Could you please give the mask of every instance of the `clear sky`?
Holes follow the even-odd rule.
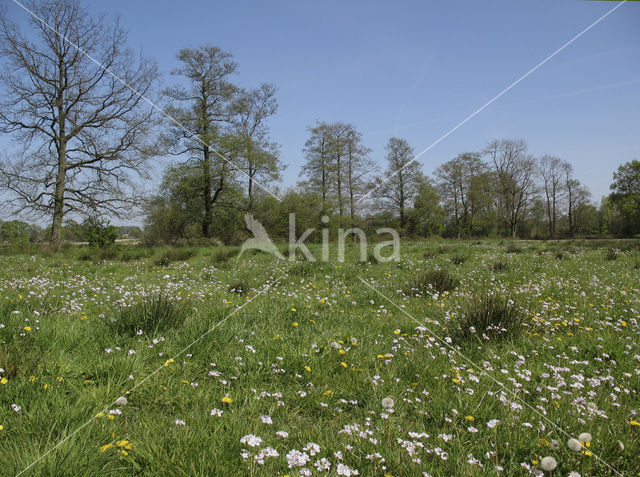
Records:
[[[271,122],[272,138],[281,145],[281,160],[288,165],[282,186],[294,185],[298,180],[307,126],[318,120],[352,122],[363,134],[365,143],[373,149],[372,157],[383,165],[384,145],[391,136],[405,137],[418,153],[618,3],[609,1],[560,0],[410,1],[172,1],[90,1],[91,11],[121,14],[121,21],[129,31],[129,44],[156,58],[166,83],[172,81],[168,72],[176,66],[175,53],[182,47],[212,44],[232,53],[240,66],[236,81],[246,88],[270,81],[278,86],[279,111]],[[623,162],[640,157],[640,2],[628,2],[469,122],[420,158],[425,173],[430,174],[437,166],[461,152],[481,150],[492,138],[525,138],[533,155],[554,154],[572,163],[577,177],[592,190],[595,200],[608,193],[613,171]],[[27,14],[9,0],[3,0],[13,18],[22,22]]]

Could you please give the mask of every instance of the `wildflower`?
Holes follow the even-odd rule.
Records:
[[[6,377],[2,377],[0,380],[0,384],[5,385],[7,384],[8,380]]]
[[[469,415],[465,417],[465,420],[473,422],[476,419],[473,416]]]
[[[106,444],[100,447],[100,452],[102,453],[113,447],[113,444],[109,443],[110,444]]]
[[[228,396],[224,396],[221,400],[222,403],[225,404],[230,404],[232,403],[232,399]]]
[[[279,438],[280,437],[284,439],[288,437],[288,432],[284,431],[277,431],[276,434]]]
[[[574,438],[572,438],[568,440],[567,444],[570,449],[574,451],[579,452],[582,448],[581,442]]]
[[[320,452],[320,446],[317,444],[310,442],[303,448],[303,450],[309,452],[310,456],[314,456]]]
[[[273,424],[272,418],[268,415],[264,415],[260,417],[262,423],[270,425]]]
[[[587,444],[590,443],[592,439],[592,435],[590,433],[584,432],[586,433],[582,433],[578,436],[578,440],[582,443],[583,443]]]
[[[345,362],[343,360],[340,364],[342,367],[347,368],[348,368],[348,364]]]
[[[20,406],[16,404],[12,404],[11,407],[12,408],[14,412],[19,413],[21,410],[21,406]]]
[[[175,425],[178,426],[184,426],[186,425],[185,421],[184,421],[180,419],[176,419],[175,421]]]
[[[339,463],[337,465],[337,475],[342,476],[348,477],[352,476],[359,475],[359,472],[355,469],[351,469],[347,466],[345,464]]]
[[[568,474],[568,477],[581,477],[581,474],[577,472],[573,471]]]
[[[557,466],[557,462],[554,458],[550,456],[545,456],[547,457],[542,458],[540,464],[542,469],[549,472],[553,471]]]
[[[252,434],[248,434],[250,435],[246,435],[240,439],[240,442],[251,447],[255,447],[259,446],[262,442],[261,438]]]
[[[210,415],[213,416],[221,417],[223,412],[222,410],[215,408],[210,411]]]
[[[304,452],[301,452],[295,449],[293,449],[286,454],[286,458],[287,462],[289,468],[298,467],[302,467],[310,461],[309,455]]]
[[[315,462],[314,465],[318,472],[329,471],[331,467],[331,465],[330,461],[326,458],[321,458],[321,459]]]
[[[474,427],[468,427],[468,431],[471,433],[477,433],[478,431],[479,430]]]
[[[126,397],[124,396],[120,396],[120,397],[116,399],[115,404],[120,407],[123,407],[127,405],[128,401]]]
[[[640,422],[635,420],[631,420],[630,423],[631,426],[640,426]]]
[[[499,425],[501,422],[500,420],[496,419],[491,419],[487,424],[488,427],[492,429]]]
[[[382,399],[382,405],[385,409],[389,409],[393,408],[395,403],[394,402],[393,398],[389,397],[384,397],[386,398]]]
[[[25,326],[23,329],[23,330],[28,332],[31,331],[32,328],[29,326]]]

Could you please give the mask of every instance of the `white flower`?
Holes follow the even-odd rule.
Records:
[[[568,440],[567,444],[570,449],[577,452],[581,450],[582,448],[581,442],[574,438],[572,438]]]
[[[382,399],[382,405],[385,409],[389,409],[393,408],[395,403],[394,402],[393,398],[389,397],[386,397]]]
[[[210,415],[213,416],[221,417],[223,412],[222,410],[215,408],[210,411]]]
[[[490,419],[492,420],[488,421],[487,426],[492,429],[499,425],[501,422],[500,420],[496,419]]]
[[[477,433],[478,431],[479,430],[474,427],[468,427],[468,431],[471,433]]]
[[[21,408],[22,407],[16,404],[12,404],[11,407],[16,413],[20,412]]]
[[[624,451],[625,447],[624,443],[622,441],[618,440],[617,443],[620,450],[620,451]]]
[[[283,438],[283,439],[288,437],[288,432],[284,431],[277,431],[276,434],[279,437]]]
[[[268,415],[264,415],[260,417],[262,423],[270,425],[273,424],[272,418]]]
[[[581,477],[581,474],[577,472],[573,471],[568,474],[568,477]]]
[[[175,421],[175,425],[178,426],[184,426],[186,425],[185,421],[184,421],[180,419],[176,419]]]
[[[337,465],[337,475],[341,476],[345,476],[347,477],[352,476],[359,475],[359,472],[355,469],[351,469],[347,466],[345,464],[339,463]]]
[[[317,444],[310,442],[303,448],[303,450],[309,452],[310,456],[314,456],[320,452],[320,446]]]
[[[259,446],[262,442],[261,438],[252,434],[250,434],[242,437],[240,440],[241,443],[247,445],[251,447],[255,447]]]
[[[582,433],[578,436],[578,440],[583,443],[587,443],[591,442],[592,438],[592,436],[590,433],[584,432],[586,433]]]
[[[331,465],[330,461],[326,458],[321,458],[321,459],[315,462],[314,466],[317,470],[318,472],[329,471],[331,466]]]
[[[545,456],[547,457],[542,458],[540,462],[541,467],[544,471],[548,471],[549,472],[554,470],[557,466],[557,462],[554,458],[550,456]]]
[[[126,397],[125,396],[121,396],[116,399],[115,404],[120,407],[123,407],[127,405],[128,401]]]
[[[293,449],[286,454],[286,458],[289,468],[297,467],[301,467],[305,465],[305,464],[309,462],[310,458],[306,453]]]

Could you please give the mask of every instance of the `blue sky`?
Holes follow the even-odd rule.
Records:
[[[240,66],[236,81],[246,88],[270,81],[278,86],[279,113],[271,120],[272,138],[281,145],[281,160],[288,165],[282,186],[295,185],[303,159],[302,149],[307,136],[306,127],[318,120],[352,122],[363,134],[365,143],[373,149],[372,157],[383,165],[384,145],[391,136],[405,137],[418,153],[610,9],[617,2],[572,0],[496,1],[409,1],[399,2],[357,1],[287,2],[135,1],[112,0],[108,3],[93,1],[88,6],[96,12],[120,13],[123,25],[129,30],[129,44],[156,58],[166,83],[173,81],[168,73],[176,65],[175,54],[182,47],[212,44],[232,53]],[[596,200],[607,193],[614,169],[621,163],[640,156],[640,2],[628,2],[465,125],[419,159],[428,175],[439,165],[461,152],[480,150],[493,138],[525,138],[533,155],[554,154],[572,163],[577,177],[591,189]],[[7,0],[10,16],[22,22],[26,13]]]

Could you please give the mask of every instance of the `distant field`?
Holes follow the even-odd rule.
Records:
[[[639,241],[426,241],[403,244],[398,263],[357,263],[357,248],[350,247],[345,262],[337,262],[332,248],[329,263],[279,261],[263,253],[250,253],[237,260],[237,247],[148,249],[132,244],[103,252],[78,245],[59,253],[1,251],[0,260],[0,475],[47,475],[362,475],[423,476],[527,475],[542,471],[541,458],[551,455],[558,463],[553,475],[637,475],[640,471],[640,252]],[[571,450],[567,441],[584,433],[593,438]],[[319,258],[319,247],[310,247]]]

